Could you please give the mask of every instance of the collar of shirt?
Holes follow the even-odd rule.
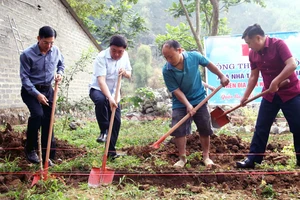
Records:
[[[266,37],[264,46],[260,51],[256,52],[260,55],[262,55],[264,52],[265,54],[265,52],[269,46],[270,42],[270,39],[267,35]]]
[[[43,55],[40,50],[39,45],[38,44],[40,43],[36,43],[34,47],[33,46],[33,51],[38,55]],[[50,47],[52,48],[48,51],[52,52],[53,51],[53,47]],[[47,51],[47,53],[48,53],[48,52]]]
[[[112,59],[110,52],[110,47],[108,47],[105,51],[105,58],[108,59]]]

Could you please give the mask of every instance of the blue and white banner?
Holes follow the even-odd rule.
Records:
[[[205,56],[212,62],[230,79],[230,83],[227,87],[223,88],[210,99],[209,103],[212,105],[222,105],[239,104],[247,86],[249,76],[251,70],[248,56],[249,50],[248,46],[241,37],[241,35],[237,35],[233,36],[220,36],[206,37],[204,41],[205,49]],[[287,44],[296,60],[298,66],[296,72],[300,79],[300,32],[281,32],[279,33],[272,33],[266,34],[269,36],[283,39]],[[220,85],[220,81],[217,76],[206,69],[206,82],[210,85],[217,87]],[[251,97],[261,92],[263,85],[262,78],[260,77],[256,86],[251,95]],[[259,103],[261,99],[260,98],[250,103]]]

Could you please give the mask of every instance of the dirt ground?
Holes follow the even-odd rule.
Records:
[[[147,146],[139,146],[122,149],[129,155],[135,155],[139,157],[144,161],[141,166],[128,169],[115,169],[114,181],[118,184],[118,179],[125,176],[138,183],[141,190],[146,190],[152,185],[160,186],[162,198],[164,195],[164,188],[180,188],[184,187],[188,188],[195,193],[202,193],[205,189],[213,187],[220,191],[230,194],[237,190],[242,191],[250,197],[254,193],[262,197],[272,191],[267,186],[272,184],[272,188],[277,194],[276,199],[290,199],[288,196],[292,194],[300,198],[300,178],[298,169],[287,171],[276,171],[272,169],[263,169],[258,167],[254,170],[240,170],[235,168],[235,162],[243,159],[245,154],[249,151],[249,143],[245,143],[239,137],[223,135],[218,136],[214,135],[211,138],[211,159],[221,167],[207,170],[202,162],[201,155],[195,152],[202,152],[198,133],[195,133],[188,136],[187,143],[187,155],[189,159],[185,168],[181,169],[176,169],[172,166],[177,160],[177,152],[172,140],[166,141],[156,151]],[[25,133],[15,132],[12,127],[8,124],[4,132],[0,132],[0,158],[5,158],[11,161],[18,159],[18,165],[23,171],[16,173],[0,172],[0,193],[8,192],[10,188],[15,188],[20,182],[27,183],[29,187],[33,177],[33,172],[29,172],[32,165],[25,158],[24,150]],[[85,149],[80,149],[70,145],[65,141],[57,140],[57,147],[66,151],[58,151],[56,156],[60,160],[54,160],[57,165],[63,161],[73,159],[86,153]],[[277,143],[273,143],[268,145],[264,162],[270,164],[280,163],[285,166],[289,157],[279,153],[283,148],[283,144]],[[79,176],[75,175],[64,177],[65,184],[77,187],[79,182],[87,182],[90,169],[86,165],[79,169],[72,169],[72,171],[81,171]],[[160,166],[156,162],[156,157],[170,163],[170,167]],[[126,184],[126,180],[119,185],[121,190],[122,184]],[[5,161],[0,159],[0,166]],[[86,177],[81,175],[86,173]]]

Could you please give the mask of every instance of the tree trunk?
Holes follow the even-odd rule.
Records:
[[[218,32],[219,16],[219,0],[210,0],[211,3],[213,7],[213,16],[212,14],[213,18],[212,23],[211,36],[216,36]]]
[[[195,10],[196,14],[196,34],[199,38],[200,36],[201,25],[200,16],[200,0],[195,0],[195,4],[196,8]]]
[[[200,36],[196,34],[198,33],[196,33],[190,18],[189,19],[189,14],[185,7],[183,3],[183,0],[180,0],[180,3],[183,9],[188,22],[191,30],[193,34],[198,47],[199,52],[202,54],[203,54],[203,50],[199,37]],[[198,0],[196,0],[197,3]]]

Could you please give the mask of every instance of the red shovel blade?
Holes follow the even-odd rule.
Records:
[[[108,184],[112,183],[114,175],[114,170],[104,169],[106,170],[101,170],[101,168],[99,168],[93,167],[90,173],[88,181],[88,186],[91,187],[95,188],[100,186],[102,184]]]
[[[219,107],[217,106],[211,113],[211,122],[213,127],[215,128],[219,128],[225,125],[230,122],[230,121],[227,115],[225,114],[224,116],[224,111]]]
[[[36,174],[33,176],[33,180],[31,186],[32,188],[36,183],[37,185],[37,182],[41,179],[40,175]]]

